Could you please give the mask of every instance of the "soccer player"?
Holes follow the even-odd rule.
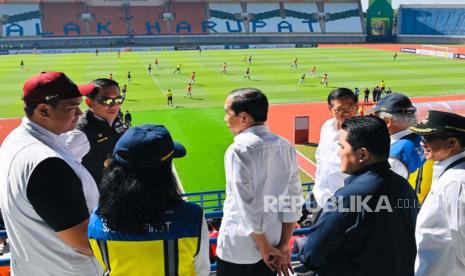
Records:
[[[126,95],[127,90],[127,86],[125,83],[122,90],[122,94],[125,95]]]
[[[397,52],[396,52],[393,57],[394,62],[395,61],[398,55]]]
[[[159,68],[159,62],[157,58],[155,58],[155,62],[154,63],[157,68],[158,70]]]
[[[249,55],[245,54],[242,60],[242,62],[247,62],[248,56]]]
[[[299,85],[304,84],[305,79],[306,75],[305,74],[301,74],[303,75],[300,77],[300,79],[298,83]]]
[[[95,52],[96,56],[98,56],[99,52],[98,48],[96,48]]]
[[[328,87],[328,75],[326,72],[323,76],[322,80],[320,82],[321,84],[325,84],[325,87]]]
[[[181,74],[181,64],[178,64],[174,72],[173,73],[174,75],[177,71],[178,74]]]
[[[152,67],[151,62],[148,67],[148,72],[151,76],[152,72]]]
[[[243,78],[248,78],[250,80],[251,79],[250,76],[250,70],[248,67]]]
[[[384,80],[382,80],[379,86],[381,91],[384,93],[385,89],[385,84]]]
[[[189,82],[189,84],[195,84],[195,80],[196,74],[195,72],[192,72],[191,78]]]
[[[310,74],[312,77],[316,75],[316,66],[313,66],[313,67]]]
[[[24,62],[25,61],[21,60],[20,65],[21,69],[24,69]]]
[[[109,75],[109,79],[112,80],[113,80],[113,76],[111,72]]]
[[[298,62],[298,58],[295,58],[293,61],[292,65],[291,63],[291,68],[293,68],[297,69],[298,65],[297,66]]]
[[[121,52],[119,48],[117,51],[117,57],[120,58],[120,57]]]
[[[225,61],[223,64],[223,70],[220,72],[226,74],[227,72],[227,64]]]
[[[127,75],[128,83],[131,83],[132,77],[131,78],[131,73],[129,70]]]
[[[169,88],[166,94],[167,98],[167,102],[168,106],[172,106],[173,104],[173,95],[170,89]]]
[[[251,64],[252,62],[252,56],[250,55],[248,59],[248,63]]]
[[[188,96],[192,98],[192,92],[191,94],[192,90],[192,85],[190,82],[186,88],[186,95],[184,96]]]

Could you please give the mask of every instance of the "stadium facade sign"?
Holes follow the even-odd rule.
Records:
[[[465,59],[465,54],[455,54],[455,58],[458,59]]]
[[[205,34],[222,33],[247,33],[247,29],[242,21],[225,20],[221,22],[207,21],[201,21],[199,26],[193,24],[187,21],[181,21],[176,24],[174,29],[174,33],[179,34],[199,34],[193,31],[193,27],[202,31],[200,32]],[[272,25],[260,20],[250,21],[250,28],[248,28],[248,33],[274,32],[279,33],[293,33],[295,29],[298,33],[313,33],[312,21],[308,20],[302,20],[298,23],[295,22],[291,23],[285,20],[279,22]],[[40,23],[35,23],[35,29],[31,30],[20,22],[7,24],[4,27],[4,37],[14,37],[29,36],[34,33],[37,36],[52,37],[56,34],[52,32],[44,32]],[[151,21],[145,21],[145,30],[135,30],[136,34],[154,35],[161,34],[171,34],[162,30],[161,25],[159,21],[149,22]],[[83,32],[80,24],[69,22],[62,26],[63,36],[72,36],[89,35],[89,33]],[[91,35],[115,35],[111,21],[105,22],[95,22],[95,27],[96,33]],[[62,34],[57,35],[62,36]]]
[[[0,50],[0,55],[8,55],[9,53],[9,51],[7,50]]]

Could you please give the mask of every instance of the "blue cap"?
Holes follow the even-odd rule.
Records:
[[[379,100],[376,104],[377,105],[366,113],[383,112],[394,114],[398,113],[405,114],[412,114],[416,112],[416,108],[413,105],[410,99],[406,96],[402,94],[398,93],[393,93],[387,95]]]
[[[113,159],[123,166],[130,168],[151,168],[160,166],[171,162],[172,158],[178,158],[186,155],[186,150],[181,144],[174,142],[168,130],[162,125],[157,125],[147,124],[128,129],[117,142],[113,152]]]

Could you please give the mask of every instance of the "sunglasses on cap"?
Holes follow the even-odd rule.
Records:
[[[114,98],[102,96],[103,97],[96,97],[95,100],[99,103],[105,106],[109,106],[120,105],[124,102],[125,97],[121,95]]]

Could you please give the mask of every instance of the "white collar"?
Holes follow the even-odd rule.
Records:
[[[258,133],[269,132],[269,130],[267,126],[263,124],[259,124],[261,125],[254,125],[244,130],[235,136],[234,139],[235,141],[241,136],[247,133]]]
[[[58,144],[62,146],[66,146],[64,142],[65,138],[64,137],[54,133],[47,129],[30,120],[28,117],[23,117],[21,125],[23,127],[33,136],[39,139],[45,144],[49,144],[54,143]]]
[[[408,128],[406,129],[401,131],[390,135],[391,143],[392,144],[396,142],[402,138],[412,133],[414,133]]]
[[[440,177],[438,176],[441,175],[448,166],[457,160],[461,158],[465,157],[465,151],[463,151],[459,153],[448,158],[444,160],[435,162],[434,167],[434,172],[436,177]]]

